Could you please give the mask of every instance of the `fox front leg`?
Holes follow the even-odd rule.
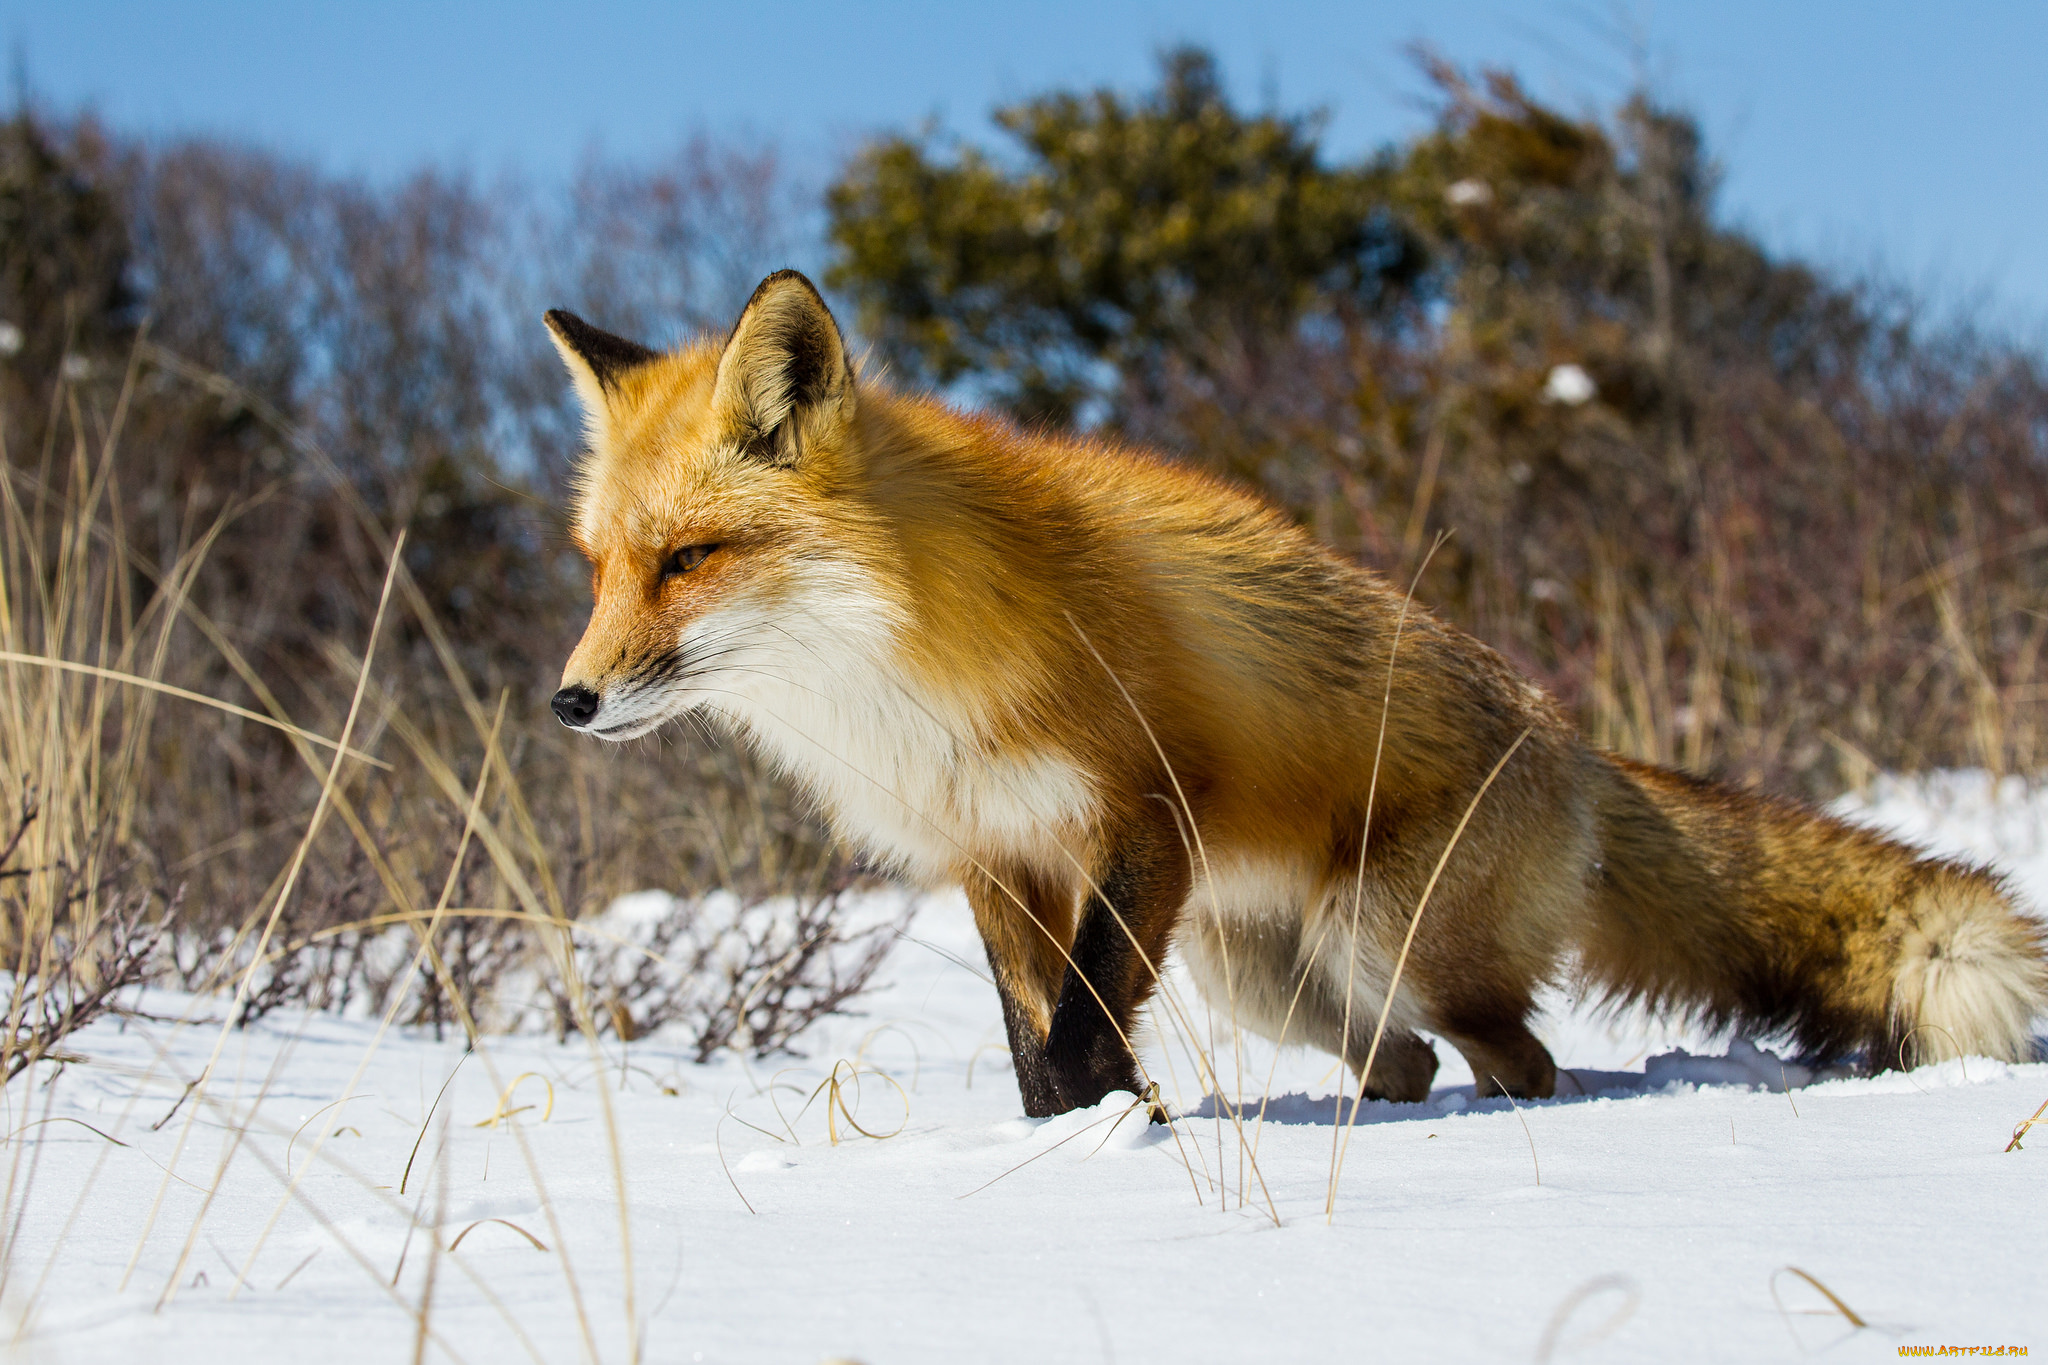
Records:
[[[999,967],[996,978],[1014,1071],[1026,1117],[1050,1117],[1065,1109],[1052,1080],[1046,1057],[1044,1039],[1035,1022],[1029,1001]]]
[[[1007,867],[997,871],[981,867],[964,882],[1001,1002],[1010,1052],[1025,1115],[1045,1118],[1063,1110],[1046,1060],[1045,1042],[1066,961],[1059,947],[1072,935],[1072,898],[1061,895],[1021,867]]]
[[[1114,1089],[1143,1094],[1145,1089],[1130,1041],[1138,1010],[1154,990],[1174,924],[1190,887],[1184,852],[1170,832],[1148,831],[1116,848],[1086,900],[1045,1046],[1045,1059],[1063,1110],[1094,1105]]]

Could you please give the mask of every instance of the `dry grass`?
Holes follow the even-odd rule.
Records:
[[[560,776],[545,748],[512,740],[505,692],[489,707],[407,565],[405,534],[387,532],[365,503],[354,506],[360,532],[382,546],[380,582],[361,638],[326,641],[326,668],[346,702],[314,724],[299,724],[241,645],[195,599],[211,551],[244,508],[229,508],[188,534],[162,566],[134,555],[124,530],[122,425],[152,365],[139,346],[110,413],[97,413],[76,384],[58,390],[66,421],[37,464],[7,457],[0,485],[0,810],[0,948],[6,952],[9,1029],[0,1043],[10,1133],[27,1136],[58,1117],[15,1113],[73,1060],[64,1040],[101,1016],[129,1008],[133,986],[164,979],[198,991],[220,1018],[174,1027],[217,1027],[208,1057],[155,1127],[177,1123],[175,1145],[128,1262],[134,1276],[176,1185],[204,1193],[156,1296],[162,1307],[208,1273],[193,1266],[230,1167],[254,1160],[278,1180],[277,1206],[232,1271],[238,1293],[287,1209],[306,1212],[394,1296],[405,1266],[378,1268],[305,1198],[309,1171],[343,1169],[369,1191],[388,1187],[341,1161],[330,1140],[353,1129],[325,1110],[279,1137],[282,1164],[247,1139],[275,1127],[259,1115],[289,1048],[251,1094],[224,1090],[217,1066],[231,1031],[282,1008],[310,1005],[370,1012],[378,1027],[340,1101],[352,1096],[390,1028],[456,1026],[502,1099],[487,1124],[509,1129],[547,1222],[541,1245],[553,1244],[588,1355],[597,1337],[539,1164],[512,1101],[521,1079],[498,1074],[491,1029],[535,1017],[583,1040],[595,1075],[612,1068],[604,1048],[676,1019],[694,1020],[700,1057],[727,1046],[771,1054],[864,990],[897,924],[849,929],[841,911],[853,874],[842,858],[807,856],[773,789],[721,789],[695,819],[728,818],[722,841],[699,841],[689,855],[757,889],[721,922],[690,889],[644,943],[581,922],[636,866],[630,850],[607,868],[595,812],[610,805],[588,768],[555,790],[582,819],[536,802],[527,783]],[[302,805],[253,843],[213,838],[196,855],[155,842],[174,819],[218,830],[239,812],[210,802],[193,749],[209,740],[246,755],[252,732],[274,735],[301,770]],[[460,1354],[433,1327],[434,1285],[450,1266],[489,1295],[431,1210],[379,1194],[427,1243],[424,1289],[401,1309],[417,1324],[415,1345]],[[610,1088],[596,1085],[617,1211],[629,1357],[639,1357],[629,1207]],[[394,1186],[440,1205],[447,1185],[435,1175],[448,1121],[436,1098]],[[284,853],[265,880],[211,877],[203,911],[177,880],[268,846]],[[13,1142],[0,1221],[17,1228],[35,1187],[37,1142]],[[178,1173],[201,1126],[229,1134],[220,1156],[198,1182]],[[827,1128],[859,1123],[855,1073],[833,1073]],[[239,679],[260,710],[183,682]],[[422,659],[439,670],[438,684],[416,688]]]
[[[631,1035],[687,1013],[700,1018],[700,1053],[735,1043],[768,1053],[860,992],[880,959],[882,931],[847,932],[840,899],[858,876],[774,786],[730,752],[703,751],[664,775],[658,753],[624,763],[556,738],[543,708],[486,706],[465,658],[408,565],[407,546],[341,478],[331,484],[362,537],[382,548],[361,640],[325,639],[320,666],[293,679],[342,740],[297,723],[245,637],[199,604],[212,550],[236,540],[247,505],[230,506],[179,542],[167,567],[136,557],[128,543],[123,471],[120,436],[138,393],[166,402],[162,380],[230,388],[141,343],[108,413],[95,412],[89,385],[60,385],[66,442],[8,480],[0,663],[7,685],[0,799],[16,818],[1,830],[0,893],[13,912],[0,934],[16,972],[17,1044],[7,1045],[10,1064],[83,1023],[125,984],[162,970],[193,991],[232,983],[237,1024],[287,1005],[369,1009],[408,1024],[505,1027],[539,1010],[563,1035],[575,1029],[587,978],[603,990],[598,1027]],[[600,947],[606,931],[581,923],[622,892],[665,883],[679,893],[678,914],[626,965]],[[333,466],[309,436],[272,411],[265,417],[313,463]],[[246,689],[260,710],[169,680],[171,674]],[[759,907],[777,895],[797,902],[793,940]],[[721,919],[705,903],[714,888],[737,889],[743,904]],[[273,816],[252,826],[237,789],[261,799]],[[166,705],[181,712],[168,732],[156,720]],[[256,756],[266,735],[281,763]]]
[[[1609,1337],[1631,1318],[1643,1299],[1641,1288],[1632,1278],[1618,1273],[1596,1277],[1577,1287],[1560,1302],[1540,1337],[1534,1356],[1535,1365],[1547,1365],[1561,1350],[1579,1351]],[[1571,1339],[1565,1338],[1564,1332],[1580,1308],[1594,1299],[1607,1294],[1620,1295],[1620,1302],[1607,1317],[1590,1329]]]
[[[2004,1150],[2008,1152],[2022,1150],[2021,1138],[2034,1126],[2042,1121],[2044,1115],[2048,1115],[2048,1101],[2044,1101],[2031,1117],[2015,1126],[2011,1139]]]
[[[1525,728],[1499,758],[1475,792],[1446,843],[1409,918],[1409,925],[1397,956],[1368,1051],[1359,1074],[1358,1092],[1352,1104],[1348,1123],[1343,1126],[1344,1146],[1333,1154],[1325,1211],[1326,1219],[1333,1219],[1343,1161],[1377,1054],[1416,932],[1442,873],[1470,821],[1491,786],[1532,731]],[[1505,1090],[1495,1078],[1495,1089]],[[1535,1147],[1531,1137],[1532,1161]]]
[[[160,698],[156,689],[184,590],[204,553],[205,538],[176,557],[154,594],[137,603],[120,544],[104,524],[126,404],[122,403],[97,450],[90,448],[73,406],[75,441],[46,449],[32,476],[6,479],[0,491],[0,628],[0,807],[15,813],[0,859],[0,947],[7,973],[7,1029],[0,1041],[0,1074],[10,1081],[41,1060],[62,1060],[62,1040],[118,1004],[119,993],[152,973],[167,926],[183,901],[159,855],[133,835],[154,755]],[[50,494],[56,480],[79,491],[71,500]],[[86,664],[77,670],[49,667],[51,659]]]
[[[1773,1300],[1788,1330],[1802,1350],[1807,1349],[1792,1326],[1791,1315],[1779,1293],[1778,1284],[1780,1277],[1788,1274],[1802,1281],[1819,1293],[1829,1306],[1825,1309],[1796,1311],[1826,1315],[1838,1315],[1849,1323],[1852,1329],[1860,1331],[1871,1325],[1816,1277],[1799,1267],[1787,1265],[1773,1272],[1770,1281],[1770,1289]]]

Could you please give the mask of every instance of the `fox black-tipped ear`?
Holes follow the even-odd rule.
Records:
[[[841,332],[817,289],[799,271],[781,270],[767,277],[757,288],[735,326],[719,362],[713,400],[748,458],[783,468],[796,464],[808,443],[851,416],[852,376]]]
[[[587,412],[595,417],[606,412],[608,399],[617,392],[620,378],[629,370],[659,358],[659,353],[639,344],[596,328],[567,310],[552,309],[543,316],[552,339],[572,377]]]

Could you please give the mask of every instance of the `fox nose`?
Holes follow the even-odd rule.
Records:
[[[597,693],[585,687],[578,685],[561,688],[553,697],[551,704],[554,712],[564,725],[579,729],[587,726],[599,711],[600,699]]]

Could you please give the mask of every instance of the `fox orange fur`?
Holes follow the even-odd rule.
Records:
[[[587,410],[589,443],[573,530],[595,567],[595,609],[553,704],[574,729],[623,741],[694,710],[741,732],[815,796],[840,832],[915,880],[964,884],[999,988],[1026,1112],[1050,1114],[1141,1085],[1129,1036],[1170,949],[1178,948],[1207,995],[1255,1031],[1328,1049],[1361,1068],[1404,941],[1433,878],[1365,1090],[1400,1101],[1425,1098],[1438,1063],[1423,1030],[1458,1047],[1486,1091],[1549,1096],[1556,1067],[1528,1026],[1538,986],[1572,974],[1605,996],[1789,1037],[1810,1054],[1860,1053],[1874,1067],[1955,1052],[2021,1057],[2048,998],[2043,932],[1991,873],[1927,855],[1806,808],[1621,759],[1584,743],[1553,701],[1482,643],[1440,622],[1252,497],[1166,460],[1089,437],[1031,432],[857,379],[835,320],[807,279],[786,270],[763,281],[730,335],[661,355],[556,311],[547,321]]]

